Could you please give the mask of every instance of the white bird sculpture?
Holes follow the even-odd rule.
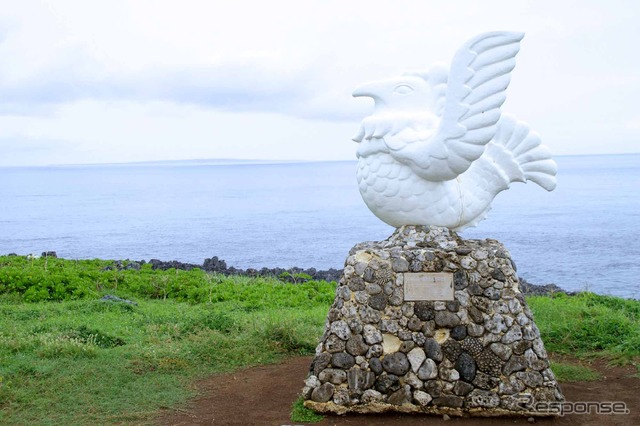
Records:
[[[353,97],[366,96],[375,100],[374,113],[363,120],[354,141],[359,142],[357,179],[362,197],[371,211],[384,222],[395,227],[406,225],[437,225],[458,231],[475,225],[486,217],[493,199],[500,192],[509,188],[511,182],[533,181],[548,191],[555,189],[557,167],[546,147],[541,144],[539,136],[524,123],[502,113],[500,109],[503,103],[523,34],[511,32],[492,32],[482,34],[465,43],[454,56],[450,70],[438,64],[425,72],[409,72],[395,78],[364,84],[353,92]]]

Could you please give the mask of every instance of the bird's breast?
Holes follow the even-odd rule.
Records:
[[[421,178],[412,171],[410,167],[395,160],[390,154],[380,152],[359,157],[357,176],[360,192],[365,202],[369,208],[376,216],[389,225],[397,227],[408,224],[415,225],[435,225],[455,228],[460,219],[461,207],[460,193],[457,181],[433,182]]]

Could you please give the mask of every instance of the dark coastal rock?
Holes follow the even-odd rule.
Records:
[[[548,295],[556,293],[563,293],[575,296],[576,292],[568,292],[565,290],[554,284],[538,285],[529,282],[523,278],[519,278],[520,285],[520,289],[523,295],[529,296],[534,295]]]
[[[205,259],[202,265],[175,261],[162,261],[157,259],[153,259],[149,261],[153,269],[167,270],[168,269],[190,270],[198,268],[208,272],[213,272],[225,275],[242,275],[254,277],[262,276],[269,277],[276,277],[284,281],[294,283],[305,281],[307,276],[315,280],[334,281],[338,281],[343,271],[332,268],[325,270],[317,270],[314,268],[305,269],[297,267],[287,268],[270,268],[264,267],[260,269],[250,268],[245,270],[233,267],[229,267],[225,261],[216,256]]]
[[[152,269],[165,270],[169,269],[184,270],[190,270],[202,267],[199,265],[189,263],[185,263],[173,260],[174,261],[163,261],[156,259],[152,259],[148,262],[152,265]]]
[[[125,299],[112,295],[107,294],[100,299],[98,300],[102,301],[118,303],[122,303],[136,306],[139,305],[135,302],[127,299]]]
[[[212,258],[208,258],[204,260],[203,265],[203,269],[208,271],[215,272],[222,272],[227,270],[227,265],[225,261],[215,256]]]
[[[140,270],[145,261],[135,262],[137,261],[133,261],[126,259],[128,260],[120,260],[114,261],[112,265],[108,265],[102,270],[115,270],[119,271],[124,270]]]

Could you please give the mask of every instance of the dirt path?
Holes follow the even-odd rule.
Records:
[[[281,364],[256,367],[234,373],[214,376],[197,384],[200,395],[184,408],[163,411],[155,423],[163,425],[294,425],[289,418],[291,405],[300,390],[312,358],[305,357],[291,359]],[[570,414],[554,419],[537,419],[535,424],[560,426],[573,425],[621,425],[635,426],[640,425],[640,379],[632,376],[636,372],[634,368],[609,368],[603,363],[592,365],[604,375],[601,381],[589,382],[560,383],[567,401],[624,401],[631,414],[624,415],[586,415]],[[466,426],[479,425],[529,425],[526,418],[483,419],[479,418],[453,418],[445,422],[441,417],[413,415],[349,415],[345,416],[328,416],[316,425],[322,426],[335,425],[400,425],[407,426],[431,424],[462,425]]]

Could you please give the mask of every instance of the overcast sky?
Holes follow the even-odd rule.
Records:
[[[356,145],[350,139],[373,106],[369,99],[351,98],[352,89],[365,81],[394,76],[408,69],[426,68],[438,61],[449,62],[456,49],[468,39],[484,31],[509,30],[526,32],[503,110],[530,124],[555,154],[640,153],[640,61],[640,3],[635,0],[585,1],[325,1],[212,1],[117,1],[68,1],[0,0],[0,166],[222,158],[291,160],[354,160]]]

